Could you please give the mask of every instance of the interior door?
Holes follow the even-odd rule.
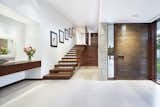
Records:
[[[148,35],[149,37],[148,28],[148,24],[115,24],[115,75],[116,79],[123,80],[139,80],[148,79]]]

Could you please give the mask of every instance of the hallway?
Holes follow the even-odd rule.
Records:
[[[0,0],[0,107],[160,107],[160,24],[160,0],[120,0],[66,0],[39,0]]]

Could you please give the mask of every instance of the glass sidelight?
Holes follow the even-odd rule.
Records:
[[[106,78],[110,79],[114,79],[115,78],[114,75],[115,75],[114,72],[114,25],[112,24],[108,24],[107,30],[108,32],[108,39],[107,44],[108,42],[107,46],[108,44],[108,63],[107,67],[108,65],[107,69],[108,67],[108,72],[107,73],[108,77]]]
[[[158,21],[157,24],[157,35],[156,39],[157,41],[156,43],[157,47],[157,51],[156,49],[157,53],[157,81],[159,81],[160,83],[160,21]]]

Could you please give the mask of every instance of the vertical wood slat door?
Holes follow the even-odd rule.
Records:
[[[115,71],[116,76],[115,74],[116,79],[123,80],[143,80],[148,79],[148,37],[149,35],[148,24],[115,24]]]

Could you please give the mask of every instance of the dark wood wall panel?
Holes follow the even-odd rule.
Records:
[[[115,69],[116,79],[124,80],[122,79],[129,80],[139,80],[148,79],[149,71],[149,66],[148,68],[149,63],[148,60],[149,56],[148,51],[148,46],[149,40],[148,42],[149,34],[149,24],[115,24]]]
[[[89,46],[90,45],[86,45],[84,50],[81,55],[81,59],[80,62],[81,66],[98,66],[98,34],[96,33],[92,33],[91,36],[91,45]]]
[[[156,43],[156,39],[157,33],[156,35],[157,29],[157,21],[154,22],[149,24],[149,34],[150,32],[149,37],[149,45],[148,43],[149,49],[148,48],[149,57],[149,67],[148,65],[149,69],[149,79],[152,80],[156,80],[157,75],[156,70],[157,72],[156,67],[156,48],[157,50]]]

